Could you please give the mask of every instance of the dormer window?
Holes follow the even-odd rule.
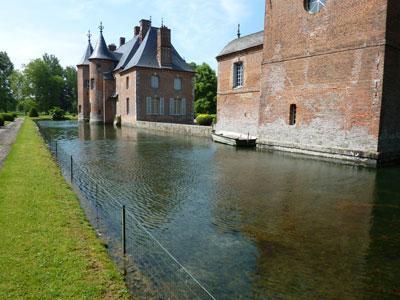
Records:
[[[304,4],[305,10],[312,14],[320,12],[326,5],[326,0],[305,0]]]
[[[151,76],[151,87],[154,89],[158,89],[159,87],[159,76],[155,75]]]
[[[233,79],[233,87],[235,88],[239,88],[243,86],[244,78],[244,67],[242,62],[238,62],[234,64],[233,72],[234,70]]]

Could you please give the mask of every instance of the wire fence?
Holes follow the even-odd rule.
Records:
[[[68,153],[38,124],[39,130],[48,147],[59,166],[63,175],[79,195],[80,204],[90,222],[107,247],[111,256],[124,271],[126,282],[133,295],[139,298],[152,299],[215,299],[213,295],[182,265],[123,204],[104,188],[100,185],[74,160],[73,156]]]

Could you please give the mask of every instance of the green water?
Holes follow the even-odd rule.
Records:
[[[207,139],[172,135],[136,129],[88,126],[71,122],[42,122],[46,132],[59,140],[60,145],[76,158],[78,163],[125,204],[185,267],[219,299],[388,299],[400,297],[400,167],[377,170],[345,165],[275,152],[269,153],[252,150],[237,150],[228,146],[215,144]]]

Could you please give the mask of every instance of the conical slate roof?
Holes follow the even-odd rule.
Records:
[[[89,59],[90,60],[95,59],[110,60],[115,61],[117,60],[114,56],[109,50],[106,44],[105,40],[103,36],[102,30],[102,26],[100,26],[100,36],[96,46],[92,54]]]
[[[81,65],[89,65],[89,57],[92,55],[93,51],[93,47],[92,47],[90,39],[89,38],[88,45],[84,54],[82,58],[78,64],[78,66]]]

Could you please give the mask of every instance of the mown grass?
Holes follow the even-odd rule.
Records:
[[[0,299],[128,299],[129,295],[124,283],[123,278],[109,258],[105,249],[101,245],[90,225],[86,220],[80,207],[76,196],[61,175],[59,170],[42,141],[32,120],[27,118],[20,131],[16,141],[0,173]]]

